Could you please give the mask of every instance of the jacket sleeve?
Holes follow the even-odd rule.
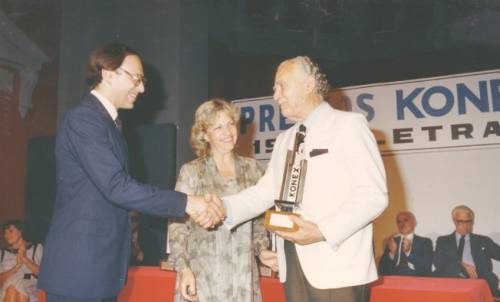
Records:
[[[461,270],[461,262],[455,254],[451,253],[449,243],[447,246],[446,237],[442,237],[437,239],[436,247],[434,255],[434,263],[436,270],[434,273],[436,276],[445,277],[459,277]]]
[[[395,262],[396,258],[392,259],[391,258],[389,254],[389,249],[386,247],[382,256],[380,260],[379,269],[380,274],[383,275],[390,275],[394,274],[395,270]]]
[[[138,182],[129,175],[116,153],[117,145],[106,124],[94,114],[88,114],[84,110],[68,114],[64,135],[64,139],[68,142],[67,148],[71,150],[63,155],[74,157],[72,162],[78,162],[72,167],[65,167],[69,169],[83,169],[83,172],[76,172],[86,174],[93,184],[108,201],[126,209],[135,209],[143,213],[166,217],[182,217],[185,213],[187,198],[184,193],[167,190],[160,190],[159,188]]]
[[[421,246],[415,249],[411,248],[413,249],[408,258],[408,261],[412,263],[415,267],[415,271],[417,275],[422,276],[430,276],[432,271],[432,262],[433,256],[432,241],[427,238],[422,238],[420,241]]]
[[[264,174],[255,185],[248,188],[235,195],[228,196],[223,198],[227,213],[227,218],[224,223],[229,228],[233,228],[243,222],[258,216],[268,209],[274,204],[275,192],[275,173],[274,168],[280,143],[283,136],[283,133],[277,137],[270,161]]]

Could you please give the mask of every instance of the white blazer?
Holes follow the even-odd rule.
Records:
[[[305,140],[305,152],[308,164],[302,203],[302,217],[318,225],[326,240],[308,245],[295,244],[300,263],[306,278],[313,287],[320,289],[337,288],[365,284],[377,279],[377,270],[373,254],[372,221],[381,214],[388,204],[386,181],[384,167],[373,135],[368,127],[366,119],[360,114],[335,110],[324,102],[315,109],[313,119],[304,121],[308,128]],[[228,210],[227,227],[233,227],[262,213],[274,204],[274,200],[279,198],[287,150],[291,149],[298,124],[278,136],[265,174],[256,185],[237,194],[223,198]],[[277,247],[281,283],[286,281],[286,261],[284,251],[284,240],[278,236]],[[327,153],[311,157],[310,152],[315,149],[328,149]]]

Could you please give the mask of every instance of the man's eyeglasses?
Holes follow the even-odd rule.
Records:
[[[139,86],[142,83],[145,87],[147,80],[143,75],[141,75],[134,74],[121,67],[120,67],[116,70],[120,70],[127,74],[132,81],[135,86]]]

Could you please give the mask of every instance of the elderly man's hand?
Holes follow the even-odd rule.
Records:
[[[386,239],[387,248],[388,248],[392,257],[395,257],[397,253],[398,247],[397,242],[396,244],[395,237],[399,235],[396,233],[397,234],[393,234]]]
[[[478,278],[478,275],[475,266],[468,264],[464,262],[461,263],[464,268],[468,274],[469,276],[469,278],[476,279]]]
[[[205,228],[209,228],[213,227],[223,220],[226,214],[225,209],[221,200],[215,196],[210,194],[208,194],[203,197],[201,196],[188,196],[188,200],[186,208],[186,213],[191,216],[192,219],[201,226]]]
[[[305,245],[326,240],[316,224],[310,221],[305,220],[299,217],[291,215],[289,217],[291,221],[298,225],[299,229],[295,232],[283,231],[274,231],[277,235],[285,239],[298,244]]]

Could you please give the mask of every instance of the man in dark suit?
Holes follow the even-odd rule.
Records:
[[[166,217],[182,217],[187,213],[204,227],[210,227],[224,217],[224,211],[220,204],[208,197],[187,196],[175,191],[161,190],[155,187],[137,182],[128,174],[127,155],[127,146],[121,135],[121,126],[117,117],[119,109],[132,109],[138,95],[144,92],[145,81],[141,60],[136,52],[121,44],[109,44],[95,50],[90,56],[88,80],[92,90],[83,99],[79,106],[69,111],[61,121],[57,132],[56,147],[57,194],[50,228],[45,244],[45,251],[41,266],[39,287],[47,292],[47,302],[65,301],[93,302],[114,301],[126,281],[131,239],[131,223],[128,212],[133,209],[144,213]]]
[[[399,233],[391,236],[386,240],[386,246],[383,256],[381,257],[379,270],[381,275],[399,275],[422,276],[430,276],[432,269],[433,250],[432,241],[428,238],[419,236],[414,233],[417,222],[413,213],[406,211],[401,211],[396,217],[396,221]]]
[[[434,275],[444,277],[469,278],[481,278],[487,281],[494,296],[498,296],[500,294],[498,290],[498,277],[493,273],[492,266],[492,259],[500,260],[500,246],[489,237],[475,234],[472,233],[475,216],[473,211],[468,207],[464,205],[459,205],[452,210],[452,218],[455,225],[455,232],[449,235],[438,237],[436,247],[434,258],[434,263],[436,270]]]

